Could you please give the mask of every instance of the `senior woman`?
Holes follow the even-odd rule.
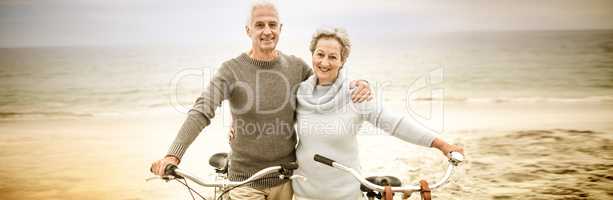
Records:
[[[299,143],[296,150],[297,160],[300,167],[294,173],[306,176],[307,180],[296,179],[292,183],[295,199],[343,199],[353,200],[361,198],[362,194],[359,188],[359,184],[351,175],[323,165],[313,160],[314,154],[320,154],[356,169],[360,170],[360,163],[358,155],[358,147],[356,135],[363,122],[368,122],[398,138],[420,146],[437,148],[446,155],[453,150],[463,153],[463,147],[448,144],[423,127],[418,124],[410,117],[404,117],[382,108],[376,100],[360,103],[352,103],[351,98],[350,80],[343,69],[351,49],[351,43],[346,32],[339,28],[318,29],[309,45],[312,53],[312,66],[315,73],[300,85],[297,94],[297,126],[296,130],[299,138]]]

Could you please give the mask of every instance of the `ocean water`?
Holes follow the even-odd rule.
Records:
[[[400,36],[370,39],[355,39],[353,50],[345,69],[354,77],[369,80],[386,101],[401,101],[422,76],[434,73],[438,76],[429,78],[430,82],[438,88],[444,88],[444,100],[449,102],[501,104],[518,102],[529,103],[582,103],[613,103],[613,31],[535,31],[529,32],[486,32],[444,33]],[[109,115],[123,115],[173,111],[181,111],[190,106],[208,78],[197,73],[209,73],[224,60],[236,56],[248,47],[238,45],[219,47],[194,46],[190,47],[48,47],[0,48],[0,119],[6,120],[38,118],[91,117]],[[310,58],[305,43],[289,42],[278,47],[282,51],[300,56],[309,64]],[[434,99],[426,95],[411,100],[426,101]]]

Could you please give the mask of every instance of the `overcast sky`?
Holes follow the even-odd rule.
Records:
[[[244,25],[250,1],[240,0],[213,1],[201,0],[168,1],[164,0],[3,0],[0,3],[0,46],[98,45],[197,44],[241,40],[248,41],[244,34]],[[488,31],[513,30],[522,30],[613,29],[613,0],[506,0],[502,1],[482,0],[465,0],[443,1],[434,0],[412,1],[402,0],[362,1],[311,0],[309,1],[279,1],[278,5],[284,26],[283,31],[285,39],[308,37],[316,28],[322,25],[343,26],[355,35],[364,36],[368,35],[405,34],[420,32]]]

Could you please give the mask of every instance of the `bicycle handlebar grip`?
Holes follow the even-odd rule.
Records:
[[[175,173],[175,169],[177,169],[177,166],[172,164],[168,164],[168,166],[167,164],[164,170],[164,174],[167,175],[169,175],[177,177],[177,174]]]
[[[295,162],[289,162],[291,163],[281,164],[281,166],[282,168],[288,170],[295,170],[299,167],[297,163]]]
[[[464,157],[461,153],[457,152],[450,152],[450,162],[451,162],[455,165],[457,165],[464,161]]]
[[[315,154],[314,156],[314,160],[321,163],[325,164],[329,166],[334,166],[332,165],[335,161],[326,157],[322,156],[318,154]]]

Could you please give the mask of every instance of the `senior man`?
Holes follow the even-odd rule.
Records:
[[[295,119],[295,88],[312,74],[311,68],[300,58],[282,53],[276,49],[282,27],[277,10],[273,4],[268,2],[257,2],[252,5],[246,31],[251,40],[251,49],[244,53],[223,63],[189,112],[187,118],[179,131],[166,156],[162,159],[154,162],[151,167],[152,172],[158,175],[163,175],[166,164],[179,164],[182,157],[188,147],[205,127],[209,125],[216,109],[223,100],[229,100],[233,121],[232,126],[235,136],[231,144],[232,153],[229,158],[231,163],[228,174],[229,179],[233,181],[242,181],[264,168],[295,161],[295,151],[296,139],[294,127]],[[290,181],[279,179],[267,179],[234,189],[229,193],[230,199],[275,199],[284,200],[292,198],[293,193]],[[370,98],[370,91],[366,82],[360,81],[355,83],[358,88],[352,95],[354,102],[361,102]]]

